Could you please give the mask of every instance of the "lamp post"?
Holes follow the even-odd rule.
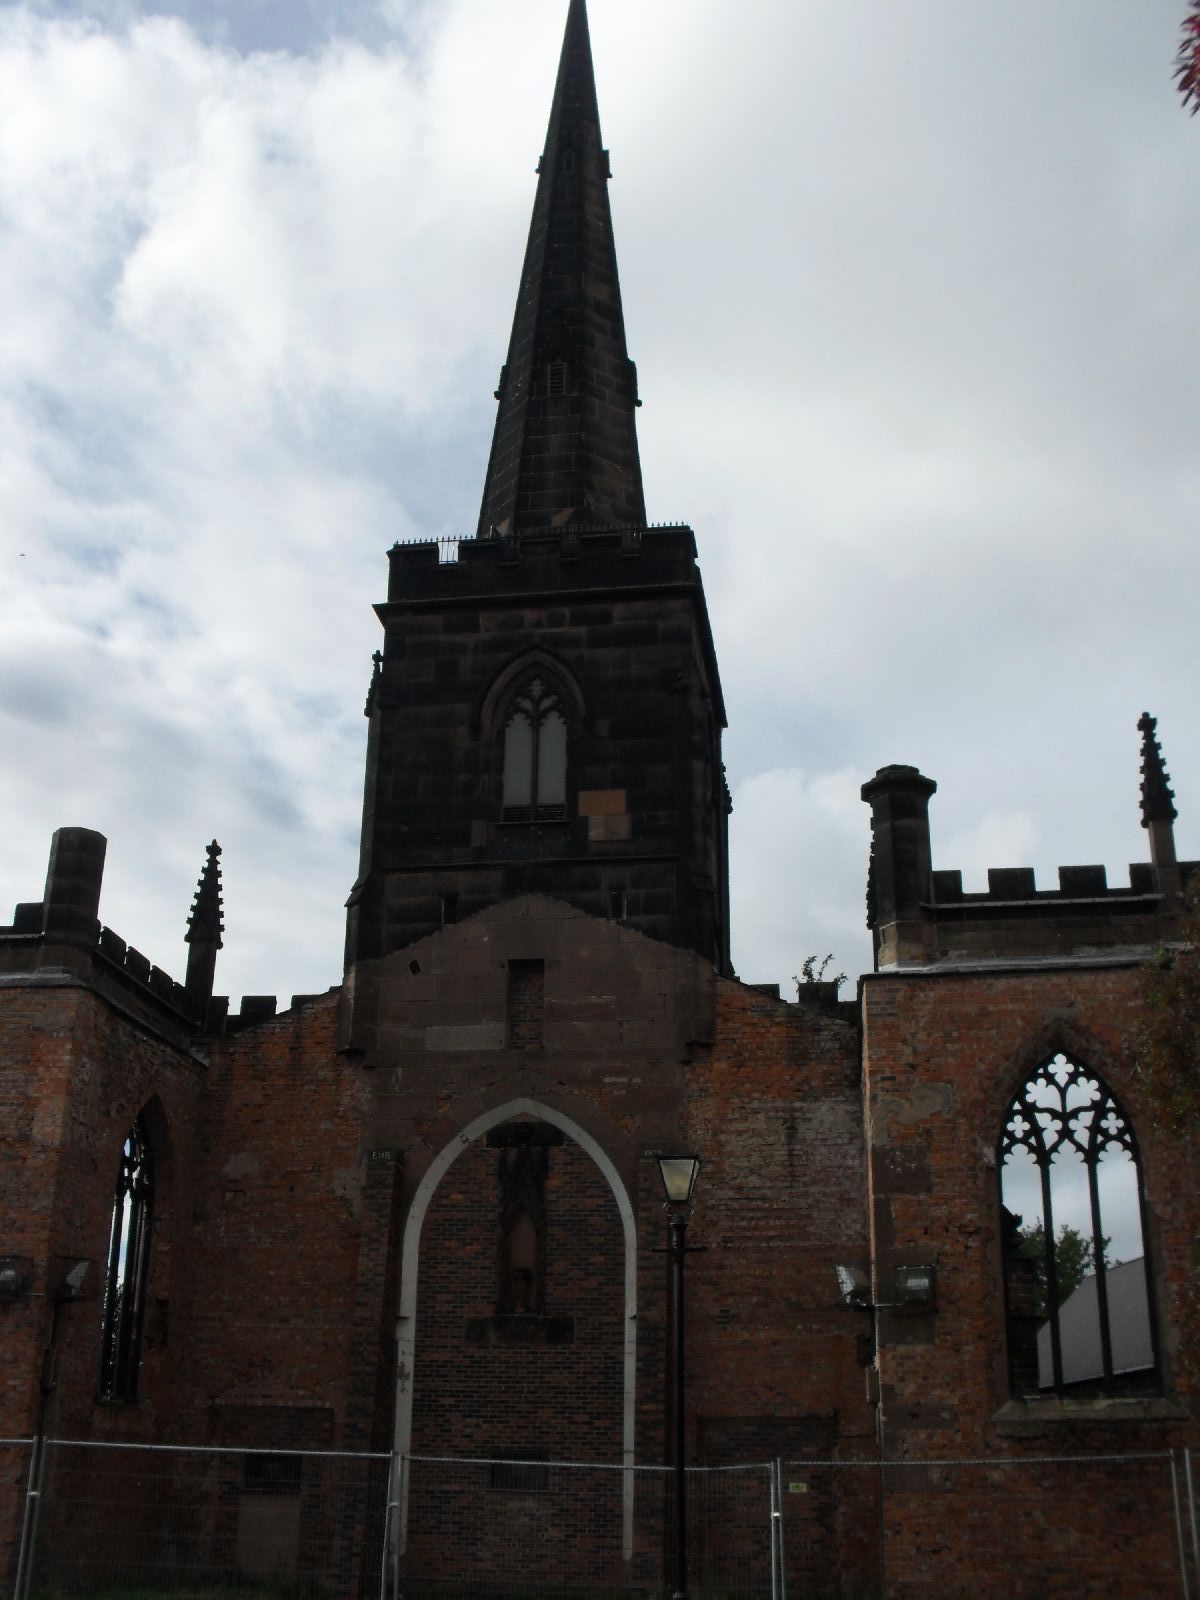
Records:
[[[675,1486],[674,1527],[675,1581],[673,1600],[688,1600],[684,1401],[684,1260],[687,1252],[686,1232],[692,1211],[692,1197],[700,1166],[698,1157],[691,1155],[659,1155],[657,1159],[666,1197],[672,1277],[674,1454],[674,1480]]]

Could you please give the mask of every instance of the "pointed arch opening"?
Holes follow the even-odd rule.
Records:
[[[1141,1162],[1134,1130],[1116,1096],[1096,1072],[1062,1050],[1042,1061],[1017,1090],[1004,1115],[998,1146],[1010,1387],[1015,1395],[1072,1392],[1137,1393],[1157,1389],[1158,1369],[1152,1281],[1146,1244],[1146,1212]]]
[[[397,1315],[397,1383],[394,1450],[402,1460],[409,1456],[412,1440],[415,1387],[417,1380],[417,1315],[421,1235],[433,1197],[450,1167],[473,1143],[501,1125],[522,1118],[534,1118],[557,1129],[589,1156],[601,1173],[615,1201],[624,1245],[621,1371],[621,1436],[624,1467],[621,1502],[623,1556],[632,1559],[637,1349],[637,1240],[634,1213],[628,1190],[614,1162],[596,1138],[566,1114],[539,1101],[521,1096],[485,1112],[460,1129],[433,1159],[419,1182],[410,1206],[403,1233]],[[408,1547],[408,1483],[404,1481],[395,1536],[400,1553]],[[511,1215],[522,1227],[531,1262],[536,1263],[534,1233],[520,1222],[520,1204]]]
[[[137,1400],[154,1218],[155,1172],[144,1112],[136,1118],[123,1143],[119,1160],[111,1215],[107,1264],[102,1304],[101,1353],[97,1387],[99,1399],[130,1404]]]

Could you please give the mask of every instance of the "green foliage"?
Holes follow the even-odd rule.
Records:
[[[1143,972],[1141,994],[1142,1012],[1134,1043],[1136,1066],[1154,1125],[1166,1131],[1193,1136],[1200,1131],[1200,883],[1191,884],[1178,939],[1159,950]]]
[[[1057,1288],[1057,1303],[1060,1307],[1094,1269],[1092,1241],[1068,1224],[1063,1224],[1057,1233],[1054,1250]],[[1044,1225],[1040,1220],[1037,1224],[1019,1229],[1020,1254],[1033,1259],[1036,1269],[1036,1308],[1039,1318],[1046,1319],[1049,1307],[1046,1278],[1045,1241]],[[1105,1236],[1102,1240],[1105,1264],[1114,1265],[1108,1258],[1109,1239]]]
[[[829,953],[818,962],[816,955],[810,955],[803,961],[800,975],[794,975],[793,980],[799,993],[803,986],[821,983],[833,983],[835,991],[847,980],[844,972],[828,979],[824,975],[834,960],[833,954]]]

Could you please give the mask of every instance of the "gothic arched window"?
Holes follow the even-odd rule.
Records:
[[[998,1149],[1001,1177],[1002,1223],[1010,1378],[1014,1394],[1069,1390],[1079,1386],[1112,1391],[1153,1387],[1156,1363],[1152,1293],[1145,1247],[1142,1173],[1134,1133],[1116,1097],[1097,1076],[1061,1052],[1042,1064],[1019,1090],[1006,1112]]]
[[[102,1340],[98,1390],[101,1399],[129,1402],[136,1399],[147,1280],[149,1271],[153,1200],[153,1181],[150,1151],[143,1119],[139,1116],[125,1139],[119,1164],[112,1213],[102,1316]]]
[[[510,703],[504,727],[502,821],[561,821],[566,815],[567,725],[559,697],[541,678],[534,678],[518,691]]]

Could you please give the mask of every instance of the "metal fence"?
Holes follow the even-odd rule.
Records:
[[[674,1473],[664,1468],[543,1461],[129,1445],[87,1441],[0,1440],[0,1570],[16,1600],[103,1596],[105,1600],[215,1600],[235,1589],[249,1600],[470,1600],[613,1600],[671,1594]],[[1195,1460],[1180,1451],[1140,1455],[921,1461],[780,1461],[746,1466],[688,1468],[689,1589],[693,1600],[908,1600],[927,1596],[1068,1597],[1149,1594],[1200,1600]]]

